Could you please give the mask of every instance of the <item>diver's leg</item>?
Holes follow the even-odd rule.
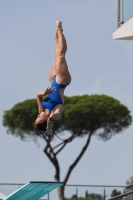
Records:
[[[70,84],[71,80],[71,76],[68,69],[67,63],[65,58],[65,54],[67,50],[67,45],[65,37],[62,31],[63,31],[62,26],[62,25],[61,21],[56,21],[56,38],[55,36],[56,43],[55,60],[55,65],[54,67],[56,75],[56,81],[60,84]]]
[[[52,64],[52,66],[50,70],[49,77],[49,81],[51,85],[51,83],[53,78],[56,74],[55,69],[55,59]]]

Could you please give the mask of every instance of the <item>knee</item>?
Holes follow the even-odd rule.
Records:
[[[65,54],[60,52],[57,52],[56,55],[56,61],[57,59],[57,58],[64,57],[65,57]]]
[[[58,49],[57,56],[61,57],[65,57],[66,51],[66,49]]]
[[[60,57],[64,57],[65,56],[65,52],[60,50],[58,53],[59,58]]]

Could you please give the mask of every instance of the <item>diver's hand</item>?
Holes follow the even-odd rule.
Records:
[[[37,97],[39,98],[43,98],[42,97],[52,93],[56,90],[56,88],[51,86],[48,86],[46,90],[45,91],[41,91],[37,93]]]
[[[45,91],[44,90],[44,95],[47,95],[52,93],[57,89],[54,87],[50,86],[49,85]]]

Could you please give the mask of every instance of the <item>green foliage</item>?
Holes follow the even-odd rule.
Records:
[[[36,117],[38,113],[36,101],[35,99],[30,99],[32,100],[27,100],[21,103],[19,103],[13,106],[14,107],[7,111],[4,111],[3,120],[3,124],[6,128],[7,126],[7,133],[10,133],[16,136],[20,136],[21,139],[25,138],[25,135],[28,134],[32,135],[34,134],[33,127],[33,123],[36,118]]]
[[[93,198],[87,197],[88,198],[78,197],[78,199],[74,198],[68,198],[70,199],[66,198],[64,199],[66,200],[104,200],[102,199]]]
[[[99,200],[97,199],[88,198],[78,197],[79,198],[74,197],[72,198],[65,198],[65,200]]]
[[[87,196],[85,198],[81,197],[76,198],[76,195],[74,195],[70,198],[65,198],[65,200],[103,200],[102,196],[100,194],[90,193],[92,194],[87,194]]]
[[[110,139],[113,135],[120,132],[126,128],[128,128],[132,121],[131,117],[130,112],[127,107],[122,104],[117,100],[113,98],[106,95],[84,95],[82,96],[65,97],[65,103],[64,110],[62,115],[62,119],[55,124],[55,133],[60,132],[64,130],[68,130],[69,132],[74,133],[81,137],[88,133],[94,133],[100,138],[104,140]],[[27,100],[21,103],[16,104],[14,107],[9,110],[4,112],[3,119],[3,125],[7,128],[7,132],[21,137],[22,139],[27,135],[34,135],[34,131],[32,126],[33,122],[38,114],[36,100],[32,98],[31,100]]]
[[[116,190],[117,189],[114,189],[111,194],[111,197],[113,197],[117,196],[121,194],[121,192]]]
[[[133,175],[130,179],[131,180],[129,180],[125,183],[128,185],[132,185],[133,183]]]
[[[89,193],[91,194],[87,194],[86,197],[87,200],[103,200],[102,195],[93,193]]]
[[[113,134],[121,132],[122,130],[126,128],[131,124],[132,120],[131,115],[130,117],[130,112],[127,108],[127,107],[122,104],[117,100],[111,97],[104,95],[92,95],[90,96],[86,95],[82,95],[84,96],[79,96],[69,97],[65,106],[65,109],[63,115],[65,123],[65,129],[73,132],[77,132],[80,136],[82,136],[88,132],[93,132],[93,133],[98,130],[102,131],[97,135],[101,138],[105,140],[110,139]]]
[[[78,199],[75,197],[71,198],[65,198],[65,200],[94,200],[92,199],[85,198],[81,197],[78,197]]]

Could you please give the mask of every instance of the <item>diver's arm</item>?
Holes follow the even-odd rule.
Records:
[[[37,93],[37,97],[39,98],[43,98],[41,97],[48,95],[52,93],[57,89],[51,86],[49,88],[49,85],[45,91],[41,91]]]
[[[48,133],[52,131],[52,127],[54,123],[55,122],[61,119],[61,114],[58,112],[54,113],[52,113],[49,117],[47,123],[47,131]]]
[[[42,110],[41,105],[43,95],[44,97],[45,95],[45,91],[41,91],[37,93],[37,99],[36,97],[38,108],[38,109],[39,114]]]
[[[41,113],[42,109],[41,106],[42,98],[37,97],[36,99],[37,101],[38,109],[38,113]]]
[[[37,94],[37,100],[38,110],[39,114],[42,110],[41,106],[42,98],[43,96],[47,96],[49,94],[53,93],[55,90],[55,88],[51,86],[49,88],[49,85],[45,91],[39,91]]]

